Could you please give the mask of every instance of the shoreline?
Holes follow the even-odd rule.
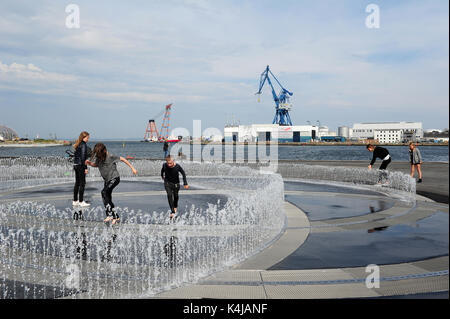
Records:
[[[0,148],[3,147],[13,147],[17,148],[24,147],[44,147],[65,146],[69,146],[73,144],[69,141],[65,140],[43,139],[36,139],[34,140],[23,140],[11,141],[11,140],[0,142]]]
[[[24,147],[22,148],[37,147],[47,147],[66,146],[71,146],[67,144],[53,143],[37,143],[35,144],[0,144],[0,147],[10,147],[19,148]]]
[[[363,160],[326,160],[303,159],[278,159],[277,162],[282,163],[295,163],[313,165],[312,163],[324,164],[329,163],[351,163],[356,164],[369,163],[371,159]],[[261,161],[253,161],[249,162],[245,159],[244,161],[236,162],[235,160],[232,162],[226,161],[216,162],[214,163],[235,164],[267,164],[267,161],[259,162]],[[29,158],[38,158],[55,157],[53,156],[34,156],[30,155],[8,156],[1,156],[0,154],[0,159],[10,159],[26,157]],[[143,160],[156,161],[162,161],[164,158],[138,157],[134,157],[132,158],[128,158],[128,160],[135,161]],[[449,164],[450,161],[428,161],[423,164],[431,163],[429,164]],[[410,165],[410,162],[405,160],[401,161],[395,161],[395,163],[398,163]],[[175,161],[186,161],[186,158],[181,159],[175,156]],[[62,158],[67,158],[64,156],[58,156]],[[56,146],[62,146],[60,145],[53,145]],[[195,159],[194,162],[198,162]],[[379,163],[377,161],[375,164]]]
[[[371,159],[365,160],[312,160],[288,159],[278,159],[277,162],[280,163],[294,163],[303,164],[314,165],[314,163],[321,165],[332,162],[333,163],[349,163],[358,164],[369,163]],[[22,156],[24,155],[16,156],[1,156],[0,154],[0,159],[15,159],[24,157],[31,158],[45,158],[49,156]],[[129,158],[127,160],[136,161],[142,160],[157,161],[162,161],[163,158],[137,157]],[[234,162],[223,161],[225,162],[217,162],[215,163],[234,164],[258,164],[262,162],[258,161],[253,161],[249,162],[245,160],[241,162],[232,161]],[[449,164],[449,161],[428,161],[423,164]],[[406,165],[410,165],[410,161],[397,161],[394,163],[400,163]],[[175,160],[178,161],[183,161],[188,160],[185,158],[181,159],[176,157]],[[263,161],[262,164],[267,164],[267,161]],[[58,156],[62,158],[67,158],[64,156]],[[60,145],[53,145],[56,146],[62,146]],[[53,155],[49,157],[54,157]]]
[[[335,143],[331,142],[315,143],[309,143],[301,142],[272,143],[268,142],[264,143],[252,142],[208,142],[210,143],[202,142],[179,142],[180,144],[191,145],[222,145],[226,146],[256,145],[264,145],[271,146],[269,145],[286,146],[365,146],[369,143],[357,143],[351,142]],[[434,146],[449,147],[449,143],[417,143],[417,147],[426,146]],[[409,143],[393,144],[380,144],[374,143],[373,145],[377,146],[390,147],[396,147],[409,146]]]
[[[298,142],[274,143],[268,142],[264,143],[252,142],[184,142],[169,142],[169,144],[175,144],[177,143],[185,145],[212,145],[235,146],[245,146],[252,145],[261,146],[265,145],[270,146],[270,145],[285,146],[347,146],[345,147],[354,146],[366,146],[367,143],[344,142],[338,143],[333,142],[313,143]],[[12,143],[6,142],[0,143],[0,147],[39,147],[62,146],[69,146],[73,144],[69,142],[65,143],[62,141],[55,143],[33,143],[35,142],[27,143]],[[418,147],[424,146],[443,147],[449,147],[449,143],[417,143]],[[375,142],[374,146],[393,147],[399,147],[408,146],[408,143],[384,144],[376,144]],[[107,142],[127,143],[131,142],[136,143],[141,141],[131,140],[108,140]],[[153,144],[160,144],[158,141]]]

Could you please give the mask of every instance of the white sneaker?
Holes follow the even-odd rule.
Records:
[[[78,206],[79,205],[79,201],[73,201],[73,206]]]
[[[91,205],[91,204],[84,201],[80,203],[79,202],[79,206],[83,207],[87,207]]]

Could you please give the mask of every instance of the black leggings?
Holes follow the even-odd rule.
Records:
[[[73,200],[83,202],[84,192],[85,188],[86,180],[85,168],[84,165],[74,165],[75,175],[76,180],[75,182],[73,194]]]
[[[178,193],[180,188],[180,184],[178,183],[176,184],[166,181],[165,180],[164,184],[168,199],[169,205],[172,213],[175,214],[175,210],[173,209],[177,208],[178,204]]]
[[[387,167],[390,163],[391,162],[391,158],[387,159],[389,160],[384,160],[380,166],[379,170],[382,170],[382,172],[380,172],[379,178],[379,182],[385,182],[387,181],[388,173],[386,172],[385,171]]]
[[[119,218],[119,215],[112,209],[115,207],[112,201],[112,192],[116,186],[120,183],[120,177],[116,177],[111,180],[107,181],[105,181],[103,190],[101,192],[103,202],[106,209],[106,215],[107,217],[111,216],[115,219]]]
[[[382,164],[381,164],[379,169],[381,170],[385,170],[390,163],[391,162],[391,158],[390,158],[387,160],[382,161]]]

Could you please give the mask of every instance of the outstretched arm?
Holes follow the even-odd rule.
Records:
[[[371,169],[376,160],[375,152],[374,151],[372,159],[368,167],[370,168],[368,169]]]
[[[129,161],[122,157],[120,157],[120,161],[124,162],[124,163],[130,167],[134,175],[137,175],[138,172],[137,171],[131,164]]]
[[[182,167],[180,165],[179,167],[179,171],[182,175],[183,178],[184,188],[187,189],[189,188],[189,186],[187,182],[186,175]]]
[[[85,164],[93,167],[97,167],[98,166],[94,163],[96,162],[92,162],[88,160],[87,161],[86,159]]]

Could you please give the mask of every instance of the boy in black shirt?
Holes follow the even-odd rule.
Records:
[[[164,181],[165,191],[166,189],[169,204],[171,211],[170,220],[175,216],[177,210],[178,200],[178,192],[180,188],[179,173],[181,173],[183,178],[184,188],[189,190],[189,186],[186,179],[186,175],[184,171],[180,165],[175,163],[169,154],[166,158],[166,163],[163,164],[161,171],[161,177]]]
[[[391,161],[391,157],[388,150],[382,147],[378,146],[374,146],[371,144],[369,144],[365,147],[371,152],[373,152],[373,157],[368,167],[370,169],[372,169],[374,162],[375,164],[376,158],[378,158],[382,159],[382,164],[381,164],[379,169],[384,171],[387,167]],[[379,177],[378,184],[382,184],[382,180],[387,180],[387,173],[385,172],[381,172]]]
[[[381,165],[379,169],[381,170],[385,170],[391,161],[391,157],[388,150],[382,147],[378,146],[374,146],[371,144],[369,144],[365,147],[371,152],[373,152],[373,157],[368,168],[371,169],[376,160],[376,158],[379,158],[383,160]]]

